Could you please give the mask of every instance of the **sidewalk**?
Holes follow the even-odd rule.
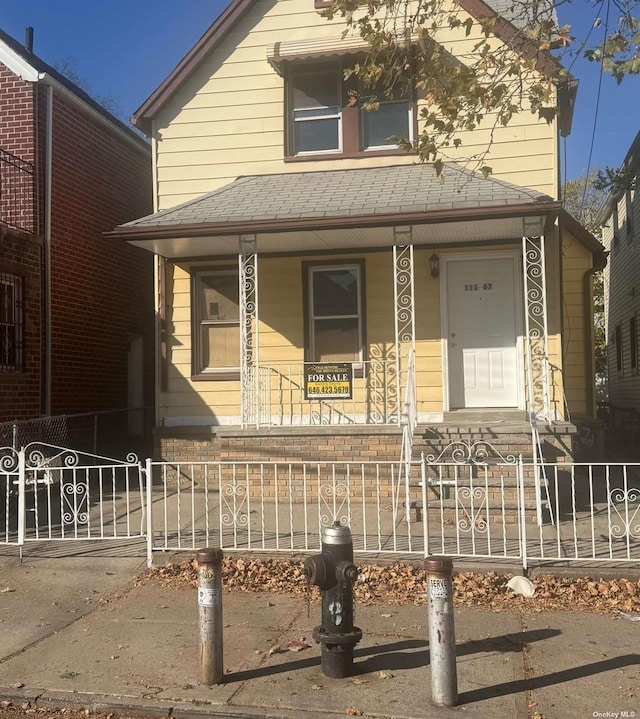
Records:
[[[308,611],[304,600],[277,595],[224,592],[226,683],[211,688],[198,685],[197,605],[195,591],[148,583],[133,587],[133,576],[143,571],[142,556],[105,557],[90,551],[84,556],[28,558],[20,565],[16,557],[0,554],[0,699],[87,707],[97,710],[179,717],[194,716],[295,718],[345,716],[351,706],[367,717],[402,718],[470,716],[525,719],[538,713],[547,719],[604,716],[640,716],[640,657],[637,653],[640,624],[609,615],[550,612],[529,615],[473,609],[456,609],[456,623],[459,705],[451,710],[430,704],[430,679],[425,606],[357,606],[355,615],[365,635],[355,651],[355,675],[347,680],[328,679],[319,670],[319,648],[310,637],[319,617],[319,605],[313,603]],[[303,638],[312,646],[297,653],[268,651]]]

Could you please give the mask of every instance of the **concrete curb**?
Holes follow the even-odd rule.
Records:
[[[43,689],[21,689],[0,687],[0,700],[8,701],[17,706],[28,703],[33,707],[84,710],[103,714],[180,719],[204,719],[209,717],[223,719],[299,719],[301,713],[299,709],[293,710],[284,709],[275,711],[271,708],[248,707],[203,703],[191,704],[182,702],[142,700],[138,697],[99,695],[77,692],[48,691]],[[450,717],[450,712],[433,714],[440,709],[434,706],[430,708],[429,716],[438,719],[442,717]],[[343,712],[324,711],[322,715],[328,719],[337,719],[344,716]],[[309,710],[309,716],[316,714],[315,710]],[[402,715],[397,715],[398,719],[402,719]]]

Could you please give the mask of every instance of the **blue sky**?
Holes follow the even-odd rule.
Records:
[[[163,80],[227,4],[224,0],[153,0],[149,2],[135,2],[131,0],[0,0],[0,27],[18,40],[23,41],[26,26],[34,26],[34,52],[51,65],[65,59],[74,60],[77,73],[86,79],[89,91],[95,96],[113,96],[125,117],[129,117]],[[593,137],[591,168],[620,164],[640,127],[640,76],[626,78],[619,87],[609,76],[604,76],[598,102],[598,66],[583,60],[577,60],[571,70],[580,81],[572,134],[561,148],[563,166],[568,179],[578,176],[587,169]],[[560,21],[573,24],[575,35],[581,36],[594,23],[595,11],[587,0],[582,0],[566,5]],[[598,109],[595,136],[594,124],[596,105]]]

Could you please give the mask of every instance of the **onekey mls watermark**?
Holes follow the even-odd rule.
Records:
[[[634,719],[637,715],[636,711],[630,710],[624,711],[596,711],[592,712],[592,717],[595,719]]]

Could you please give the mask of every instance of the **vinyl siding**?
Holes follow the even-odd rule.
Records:
[[[165,209],[221,187],[241,175],[326,170],[348,167],[366,167],[415,162],[415,156],[376,157],[284,163],[284,81],[266,59],[267,46],[277,41],[339,35],[344,26],[337,21],[329,22],[312,9],[311,0],[279,0],[275,3],[262,0],[256,5],[185,84],[155,120],[158,209]],[[522,112],[507,128],[495,127],[493,119],[489,116],[480,128],[465,137],[459,156],[483,153],[493,132],[494,143],[486,161],[493,168],[494,176],[556,196],[556,123],[539,122],[530,112]],[[454,53],[467,52],[473,43],[462,30],[443,43]]]
[[[365,358],[387,362],[387,370],[393,374],[395,367],[393,267],[391,250],[383,252],[357,253],[345,255],[310,257],[258,257],[259,308],[259,365],[279,366],[283,374],[295,374],[304,360],[303,262],[347,263],[357,260],[364,260]],[[190,272],[199,267],[223,266],[210,262],[170,264],[167,274],[167,316],[169,332],[168,391],[160,395],[159,416],[171,418],[205,418],[214,423],[232,421],[240,414],[240,381],[195,381],[191,379],[191,321]],[[549,348],[553,382],[552,403],[558,417],[564,417],[563,380],[568,392],[569,409],[573,412],[584,412],[586,407],[582,283],[573,283],[563,308],[558,300],[557,243],[552,239],[548,245],[547,274],[549,329]],[[444,383],[441,316],[441,281],[430,277],[428,257],[434,249],[416,250],[414,264],[415,278],[416,370],[418,394],[418,411],[421,415],[442,413],[443,409]],[[590,266],[590,256],[578,242],[570,238],[563,245],[565,275],[582,275]],[[562,311],[566,328],[570,326],[563,357],[559,329]],[[520,249],[519,243],[509,247],[494,247],[495,250]],[[460,252],[469,253],[469,248],[461,248]],[[364,384],[356,378],[356,387]],[[483,248],[484,254],[493,248]]]
[[[609,402],[615,406],[640,408],[640,375],[637,368],[631,368],[631,354],[629,321],[635,314],[637,330],[637,343],[640,336],[640,192],[631,193],[629,211],[632,218],[632,232],[628,233],[627,216],[627,199],[623,196],[617,203],[618,226],[614,227],[614,214],[608,217],[603,228],[603,243],[610,254],[604,273],[605,310],[605,323],[607,342],[607,355]],[[617,365],[615,331],[617,325],[621,325],[622,335],[622,370],[618,372]],[[640,346],[636,347],[638,360],[640,363]],[[614,235],[618,238],[614,242]]]
[[[593,349],[592,345],[593,321],[593,305],[591,295],[585,298],[585,275],[592,269],[593,259],[591,253],[565,229],[562,238],[563,331],[562,377],[564,384],[565,397],[570,416],[581,415],[592,416],[594,408],[590,404],[592,393],[593,378],[587,375],[589,367],[593,367]]]

